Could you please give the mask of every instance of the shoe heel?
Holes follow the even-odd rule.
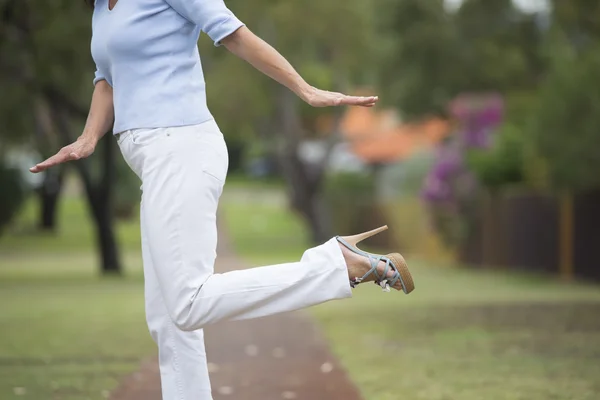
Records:
[[[387,224],[383,226],[378,228],[367,232],[363,232],[363,233],[351,236],[343,237],[344,240],[349,244],[353,246],[355,246],[360,242],[375,235],[384,231],[388,229],[388,228]]]

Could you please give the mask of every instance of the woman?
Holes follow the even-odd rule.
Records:
[[[217,274],[213,272],[217,240],[216,213],[228,166],[227,150],[223,137],[206,104],[204,80],[197,45],[201,30],[213,40],[291,90],[309,104],[316,107],[348,105],[371,107],[378,101],[377,97],[355,97],[319,90],[306,83],[280,54],[246,28],[220,0],[96,0],[93,16],[92,55],[97,67],[89,115],[82,136],[30,170],[36,173],[58,164],[92,155],[98,140],[112,127],[125,160],[142,181],[141,224],[147,322],[153,338],[158,345],[163,396],[166,400],[209,400],[211,395],[202,328],[217,321],[249,319],[299,309],[331,300],[351,297],[351,288],[362,281],[374,281],[386,289],[393,288],[410,292],[414,287],[401,255],[377,256],[362,252],[355,247],[357,242],[386,228],[347,238],[336,237],[324,244],[306,251],[300,262]]]

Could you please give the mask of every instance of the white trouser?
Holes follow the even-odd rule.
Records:
[[[217,238],[216,213],[228,166],[227,149],[222,135],[214,120],[193,126],[153,129],[136,129],[118,135],[119,145],[126,161],[142,181],[141,223],[147,321],[152,337],[158,344],[163,400],[211,400],[211,393],[202,328],[217,321],[250,319],[299,309],[331,300],[351,297],[351,292],[346,265],[340,249],[335,239],[305,252],[300,262],[215,274],[213,268],[216,255]]]

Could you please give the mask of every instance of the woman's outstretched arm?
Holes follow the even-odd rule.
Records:
[[[365,97],[359,97],[321,90],[310,85],[300,76],[286,59],[271,46],[254,34],[247,27],[243,26],[222,40],[221,44],[234,54],[245,60],[261,72],[287,87],[307,103],[315,107],[321,107],[345,105],[363,106],[372,107],[378,100],[377,96]]]
[[[29,169],[32,173],[37,173],[59,164],[69,161],[76,160],[88,157],[94,152],[96,145],[102,136],[110,130],[113,123],[114,116],[113,101],[113,88],[104,80],[99,80],[96,84],[93,94],[90,109],[85,127],[83,132],[75,142],[62,148],[58,153],[44,161]]]

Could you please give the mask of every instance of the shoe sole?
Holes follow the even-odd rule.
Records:
[[[404,290],[405,294],[409,294],[413,291],[415,287],[413,279],[406,262],[404,258],[401,254],[397,253],[387,254],[387,256],[393,263],[399,273],[404,284]]]

